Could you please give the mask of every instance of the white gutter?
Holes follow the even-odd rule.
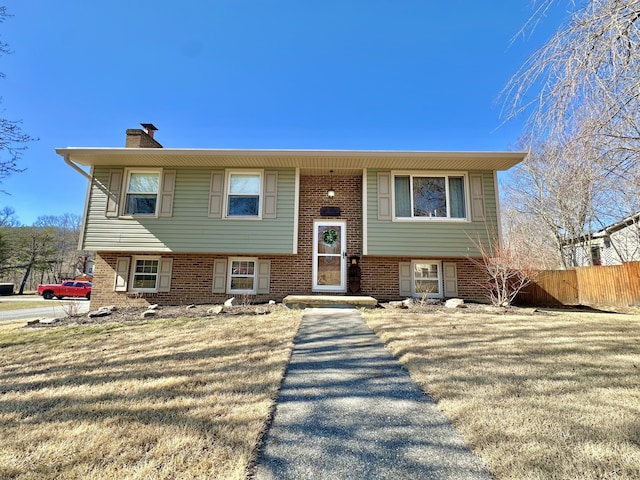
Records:
[[[66,163],[90,181],[92,180],[92,176],[90,175],[81,168],[76,164],[70,160],[70,155],[66,152],[63,156],[65,163]]]
[[[79,239],[78,244],[78,250],[83,251],[85,250],[84,245],[84,238],[85,234],[86,222],[88,216],[89,200],[93,177],[93,165],[91,168],[91,175],[86,172],[76,164],[70,160],[69,154],[65,154],[63,157],[65,162],[89,181],[86,192],[85,199],[84,209],[82,219]]]

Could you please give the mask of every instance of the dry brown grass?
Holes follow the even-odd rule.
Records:
[[[37,302],[26,300],[0,300],[0,311],[16,310],[23,309],[47,307],[53,303]],[[71,302],[64,302],[56,301],[55,305],[67,305]]]
[[[300,313],[290,312],[259,316],[244,316],[162,320],[29,330],[16,328],[16,323],[0,325],[0,479],[156,479],[209,478],[240,479],[251,462],[275,399],[301,317]]]
[[[640,479],[640,316],[581,312],[560,312],[530,315],[502,315],[453,313],[418,314],[385,310],[364,314],[366,321],[383,340],[392,353],[408,368],[412,377],[428,393],[438,400],[440,407],[499,479]]]

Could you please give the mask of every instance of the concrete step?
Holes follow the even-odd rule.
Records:
[[[323,295],[289,295],[283,299],[283,303],[286,307],[294,309],[315,308],[362,308],[375,308],[379,302],[375,298],[368,296]]]

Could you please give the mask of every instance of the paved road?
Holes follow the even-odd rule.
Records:
[[[54,300],[45,300],[41,298],[28,298],[10,297],[12,300],[19,301],[29,300],[34,302],[34,307],[30,308],[13,310],[0,311],[0,322],[4,321],[20,319],[45,318],[52,318],[66,316],[65,304],[70,303],[77,305],[77,313],[87,313],[89,310],[89,301],[84,299],[78,300],[65,299],[64,301]]]

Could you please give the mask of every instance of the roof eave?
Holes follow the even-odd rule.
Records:
[[[69,147],[56,149],[57,153],[70,159],[77,164],[85,166],[96,165],[142,166],[171,166],[218,167],[223,166],[236,167],[296,167],[310,171],[325,171],[332,168],[338,173],[342,170],[361,170],[365,168],[388,168],[403,169],[420,168],[429,169],[433,168],[507,170],[524,160],[527,156],[527,152],[467,152],[348,150],[257,150],[235,149],[190,149],[148,148],[93,148]]]

